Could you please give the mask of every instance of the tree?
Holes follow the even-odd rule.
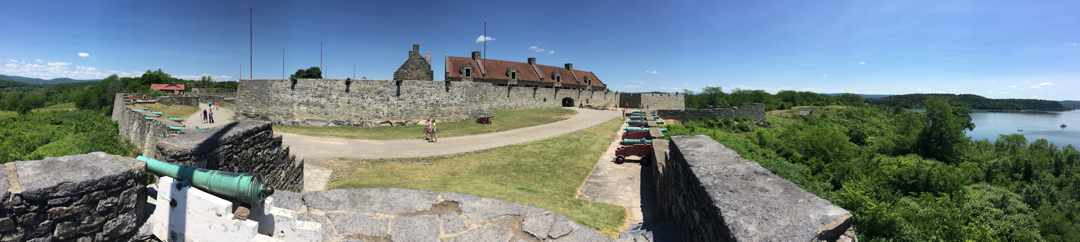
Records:
[[[922,157],[933,158],[946,163],[960,163],[957,159],[961,151],[961,147],[966,144],[969,138],[965,134],[965,130],[972,130],[976,127],[971,121],[971,109],[966,107],[952,106],[944,99],[932,97],[925,101],[926,109],[924,123],[924,128],[919,135],[917,145],[917,150]]]
[[[298,69],[296,73],[290,75],[290,78],[314,78],[321,79],[322,77],[321,69],[318,67],[312,67],[306,70],[300,69]]]

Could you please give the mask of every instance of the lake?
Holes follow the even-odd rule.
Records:
[[[1018,111],[1008,112],[986,111],[975,111],[971,112],[972,122],[977,127],[972,131],[968,131],[967,135],[974,140],[987,139],[992,143],[1002,134],[1011,134],[1016,133],[1023,134],[1029,143],[1041,138],[1046,139],[1058,147],[1063,147],[1069,145],[1080,148],[1080,110],[1059,112],[1051,111]],[[1066,124],[1067,128],[1061,128],[1060,124]]]

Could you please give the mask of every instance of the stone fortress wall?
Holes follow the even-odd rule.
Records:
[[[733,118],[738,116],[747,117],[757,121],[761,121],[765,119],[765,108],[763,103],[742,103],[739,107],[687,110],[657,110],[657,115],[664,118],[680,120],[694,120],[700,118],[718,119],[727,118]]]
[[[87,154],[59,157],[50,157],[34,161],[20,161],[4,164],[4,169],[0,169],[0,232],[3,241],[126,241],[134,236],[146,218],[147,193],[146,186],[145,163],[134,159],[109,155],[99,151]]]
[[[573,99],[573,106],[612,107],[617,101],[617,95],[613,93],[567,89],[503,86],[494,86],[489,83],[403,80],[339,79],[249,79],[240,81],[236,106],[236,120],[252,119],[268,121],[277,124],[321,126],[367,126],[416,124],[430,118],[445,122],[468,120],[491,114],[494,109],[518,109],[556,107],[563,106],[563,99]]]
[[[661,110],[685,110],[685,96],[681,94],[655,93],[619,93],[618,107],[643,108]]]
[[[296,160],[287,147],[281,147],[281,137],[273,134],[270,123],[262,121],[250,121],[234,123],[202,131],[186,130],[182,132],[170,131],[169,125],[159,119],[146,119],[147,112],[131,112],[133,106],[125,104],[124,99],[128,94],[119,93],[115,96],[112,119],[118,122],[121,137],[131,141],[142,151],[142,155],[170,163],[191,166],[199,168],[223,170],[234,172],[247,172],[263,174],[265,181],[276,189],[297,192],[303,189],[303,160]]]

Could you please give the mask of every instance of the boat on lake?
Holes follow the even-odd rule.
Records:
[[[1062,128],[1066,128],[1067,127],[1066,124],[1061,124],[1060,127]]]

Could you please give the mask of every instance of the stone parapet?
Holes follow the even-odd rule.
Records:
[[[671,138],[666,155],[657,151],[654,173],[657,198],[663,216],[673,222],[689,241],[773,241],[854,240],[851,226],[852,218],[849,212],[799,188],[796,184],[779,177],[754,162],[743,159],[734,151],[703,135],[693,136],[676,136]]]
[[[189,95],[187,96],[165,96],[156,98],[157,103],[168,105],[183,105],[195,107],[199,107],[199,103],[216,102],[225,102],[224,96],[214,95]]]
[[[153,148],[158,140],[169,137],[169,125],[153,119],[145,119],[145,117],[156,117],[156,115],[149,115],[148,112],[133,112],[130,108],[134,106],[127,105],[123,100],[129,94],[117,93],[114,103],[112,119],[117,122],[120,135],[124,138],[131,142],[137,147],[144,152],[143,154],[149,157],[153,157]]]
[[[94,152],[88,154],[59,157],[49,157],[42,160],[17,162],[5,164],[5,169],[0,169],[0,191],[0,231],[3,235],[2,241],[126,241],[136,234],[138,226],[145,220],[146,192],[145,163],[129,158],[109,155],[102,152]]]
[[[566,217],[541,208],[459,193],[393,188],[372,188],[368,189],[344,189],[310,192],[299,194],[285,192],[273,194],[273,206],[297,211],[296,216],[299,221],[320,223],[322,231],[322,241],[348,241],[352,238],[364,241],[602,241],[614,241],[604,237],[590,228],[571,221]]]
[[[688,110],[657,110],[657,115],[658,115],[667,119],[686,120],[694,120],[700,118],[716,119],[729,118],[733,119],[737,116],[741,116],[750,118],[755,121],[761,121],[765,119],[765,109],[763,103],[742,103],[739,107],[729,108],[698,109]]]
[[[264,182],[271,185],[277,190],[300,192],[303,187],[303,160],[296,160],[295,156],[290,155],[288,147],[283,148],[281,144],[281,137],[274,137],[271,122],[247,120],[236,122],[206,130],[182,134],[159,140],[152,149],[153,156],[146,156],[166,162],[200,168],[228,171],[233,172],[256,173],[263,175]]]

